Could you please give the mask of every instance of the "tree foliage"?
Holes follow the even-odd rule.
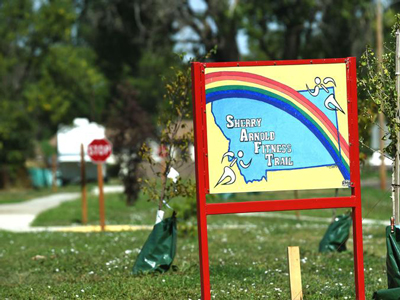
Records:
[[[89,45],[97,55],[97,64],[110,83],[110,89],[111,97],[115,97],[117,93],[117,86],[128,80],[135,88],[138,94],[136,98],[140,105],[150,114],[155,115],[156,108],[162,98],[163,91],[160,82],[160,75],[168,71],[169,62],[173,59],[173,42],[170,36],[175,32],[172,25],[175,20],[175,0],[151,0],[147,1],[133,0],[108,0],[96,1],[82,0],[80,7],[80,16],[78,24],[78,44]]]
[[[0,33],[2,37],[0,41],[0,103],[1,107],[0,130],[0,161],[1,169],[8,173],[10,169],[20,168],[28,157],[33,154],[34,141],[50,137],[56,130],[60,122],[68,123],[77,116],[90,117],[94,110],[101,111],[104,106],[104,100],[108,92],[106,79],[99,71],[95,65],[95,53],[89,48],[75,45],[73,30],[77,17],[73,3],[67,0],[49,1],[18,0],[0,2]]]
[[[387,130],[384,135],[384,140],[390,140],[390,143],[386,146],[384,150],[389,156],[394,157],[396,152],[397,133],[400,129],[396,114],[397,101],[396,82],[395,59],[395,44],[393,41],[391,44],[392,49],[387,48],[387,52],[383,55],[381,60],[379,60],[373,50],[369,48],[363,53],[361,60],[361,68],[363,75],[359,80],[358,84],[361,89],[368,97],[364,101],[360,101],[360,121],[365,124],[368,121],[372,123],[376,121],[377,112],[381,112],[386,116]],[[400,15],[397,15],[397,21],[392,32],[392,40],[395,41],[395,33],[400,25]]]
[[[199,55],[207,53],[216,47],[218,50],[213,57],[216,61],[235,61],[239,60],[239,47],[237,41],[237,36],[238,32],[241,27],[242,17],[240,6],[240,1],[220,0],[209,0],[205,3],[207,7],[205,10],[194,9],[189,1],[183,0],[177,6],[178,15],[177,22],[179,30],[190,29],[193,33],[192,35],[177,39],[182,43],[191,43],[194,47],[195,54]]]
[[[160,75],[170,78],[177,75],[177,70],[169,68],[174,59],[174,50],[183,48],[191,51],[184,57],[204,55],[216,46],[219,51],[210,59],[220,61],[309,58],[359,56],[366,42],[374,42],[375,2],[370,0],[304,0],[265,1],[259,0],[147,0],[73,0],[8,0],[0,2],[0,121],[0,170],[20,168],[28,157],[32,156],[35,142],[46,140],[56,132],[58,124],[71,122],[74,117],[87,117],[92,121],[103,123],[109,119],[109,113],[119,102],[126,103],[119,87],[128,85],[135,93],[134,98],[138,108],[147,115],[155,127],[160,107],[170,114],[168,103],[172,95],[163,98],[164,88]],[[400,9],[399,3],[388,0],[384,14],[384,25],[387,29],[394,21],[394,11]],[[238,37],[247,41],[249,52],[245,55]],[[370,115],[378,109],[378,105],[368,107]],[[368,64],[372,66],[375,62],[370,57]],[[162,143],[170,144],[165,137]]]
[[[243,0],[243,22],[245,30],[249,37],[249,42],[251,51],[250,58],[255,59],[286,59],[309,58],[344,57],[355,55],[360,55],[366,42],[370,40],[371,33],[369,29],[371,24],[371,0],[349,0],[327,1],[309,0],[305,1],[293,0],[279,1]]]

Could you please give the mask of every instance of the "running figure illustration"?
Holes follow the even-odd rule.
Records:
[[[334,94],[329,94],[329,91],[326,86],[327,84],[332,83],[336,88],[336,83],[334,79],[330,77],[328,77],[324,78],[322,82],[320,77],[315,77],[314,81],[315,85],[313,90],[312,91],[306,83],[306,87],[311,96],[316,97],[319,95],[321,87],[327,94],[328,92],[329,96],[325,99],[324,104],[324,105],[327,109],[332,110],[341,111],[344,115],[345,113],[335,98]]]
[[[229,165],[224,167],[224,171],[222,175],[215,186],[215,187],[222,183],[223,186],[224,185],[229,185],[233,184],[236,180],[236,176],[235,172],[231,169],[238,160],[239,159],[243,158],[244,154],[242,150],[239,150],[236,158],[234,152],[229,151],[224,154],[222,158],[221,163],[222,163],[225,157],[231,158],[232,160]],[[242,168],[246,169],[251,166],[252,159],[250,159],[250,160],[246,165],[243,160],[239,160],[239,164]],[[223,183],[222,182],[229,177],[229,181]]]

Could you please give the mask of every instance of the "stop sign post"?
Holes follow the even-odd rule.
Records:
[[[104,231],[105,229],[105,211],[104,204],[103,181],[103,176],[102,165],[111,154],[112,152],[112,144],[106,139],[94,139],[88,146],[88,151],[87,149],[88,154],[92,161],[92,162],[97,164],[98,181],[99,193],[99,202],[100,222],[101,230]]]
[[[85,226],[87,223],[87,202],[86,183],[86,177],[85,158],[84,146],[82,143],[81,145],[80,153],[81,157],[81,188],[82,200],[81,204],[82,212],[82,222]]]

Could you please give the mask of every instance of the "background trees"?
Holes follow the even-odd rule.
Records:
[[[109,113],[113,107],[126,104],[121,96],[119,87],[123,86],[134,94],[138,108],[147,114],[153,125],[155,135],[157,115],[162,107],[164,89],[160,78],[171,73],[170,65],[183,64],[174,59],[174,52],[187,51],[189,56],[201,56],[217,46],[217,52],[209,59],[219,61],[340,57],[354,55],[359,57],[367,43],[374,44],[375,2],[371,0],[296,0],[274,1],[250,0],[91,0],[54,0],[50,1],[32,0],[10,0],[0,2],[0,173],[0,188],[19,169],[23,168],[25,160],[33,154],[34,145],[54,134],[59,123],[70,123],[74,117],[87,117],[93,121],[104,123],[110,118]],[[394,22],[394,14],[400,7],[395,1],[388,1],[385,7],[385,35],[389,33],[389,28]]]
[[[60,122],[69,123],[76,115],[89,116],[91,100],[96,111],[101,111],[105,97],[108,92],[106,79],[98,70],[94,63],[95,53],[90,47],[74,45],[74,36],[73,31],[76,25],[77,18],[74,5],[69,1],[56,1],[44,2],[28,0],[5,1],[0,4],[0,104],[1,109],[0,128],[0,161],[2,176],[0,176],[0,187],[5,185],[22,166],[27,158],[32,155],[35,142],[53,135]],[[96,105],[92,102],[96,99]]]

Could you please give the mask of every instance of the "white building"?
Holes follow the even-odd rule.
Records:
[[[78,118],[74,120],[72,125],[61,125],[57,133],[57,147],[59,170],[61,174],[61,177],[64,182],[80,182],[81,144],[83,144],[85,156],[84,156],[86,168],[86,180],[97,180],[97,168],[95,164],[91,163],[90,157],[86,154],[88,145],[95,139],[100,139],[105,138],[105,127],[94,122],[90,123],[88,119]],[[111,156],[107,159],[106,163],[114,163],[114,158]],[[104,176],[106,176],[106,167],[104,166],[103,171]]]

